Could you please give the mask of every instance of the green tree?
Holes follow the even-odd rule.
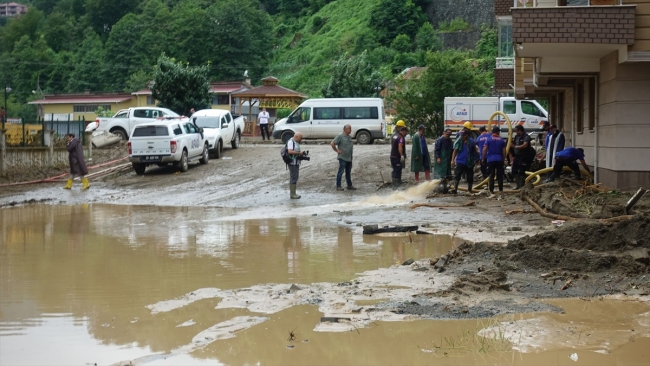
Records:
[[[105,47],[105,55],[106,71],[104,79],[110,82],[109,90],[123,90],[130,74],[142,68],[143,52],[138,48],[140,37],[144,30],[138,18],[135,14],[126,14],[119,22],[114,25],[106,42]]]
[[[98,35],[93,32],[88,32],[88,36],[84,40],[75,56],[74,64],[74,68],[71,73],[69,81],[66,89],[71,92],[81,92],[85,90],[101,91],[106,89],[105,77],[106,73],[104,60],[105,56],[104,47]]]
[[[409,36],[408,36],[404,34],[401,34],[396,37],[395,38],[391,44],[391,48],[395,49],[398,52],[402,53],[411,52],[413,48],[412,42]]]
[[[139,5],[140,1],[138,0],[86,0],[85,8],[93,27],[98,34],[103,35],[108,35],[114,25],[123,17],[127,14],[135,11]]]
[[[21,103],[25,103],[32,94],[32,90],[36,90],[41,79],[45,81],[52,69],[52,65],[55,59],[55,53],[49,48],[44,40],[40,38],[32,42],[28,35],[24,35],[15,46],[11,55],[13,66],[10,71],[11,79],[11,85],[14,90],[12,94],[17,102]]]
[[[48,44],[55,52],[59,52],[63,50],[71,50],[76,46],[74,40],[75,39],[74,32],[74,28],[69,18],[59,11],[55,11],[47,17],[43,25],[43,36]]]
[[[3,37],[0,41],[0,49],[4,50],[8,52],[12,52],[16,44],[20,41],[23,36],[27,36],[32,41],[34,41],[40,37],[39,29],[44,19],[44,15],[43,12],[35,8],[29,8],[26,14],[23,15],[10,20],[6,26]]]
[[[177,5],[174,9],[173,21],[170,34],[172,46],[169,51],[169,56],[179,59],[185,60],[191,64],[201,64],[210,59],[210,53],[216,43],[210,36],[213,32],[212,29],[217,25],[209,17],[207,11],[199,6],[198,2],[192,1],[187,1]],[[226,25],[231,26],[231,22]]]
[[[173,17],[169,9],[161,0],[147,0],[143,5],[143,10],[139,17],[139,22],[144,29],[138,42],[137,49],[141,54],[143,62],[143,66],[148,70],[155,64],[158,57],[163,53],[168,53],[173,46],[172,39],[172,25],[174,21]]]
[[[180,114],[188,113],[191,108],[200,109],[210,108],[211,102],[211,96],[209,92],[209,82],[208,77],[209,65],[191,67],[161,54],[154,69],[154,84],[152,90],[152,97],[159,102],[159,106],[168,108],[175,111]]]
[[[442,49],[442,42],[433,27],[430,23],[427,22],[421,26],[417,33],[415,38],[416,48],[419,51],[437,51]]]
[[[210,40],[213,45],[212,52],[209,58],[202,61],[210,60],[213,64],[211,78],[222,80],[242,80],[244,71],[249,69],[249,74],[252,79],[260,78],[263,72],[268,66],[271,54],[273,43],[272,39],[273,27],[271,19],[268,14],[260,10],[256,0],[226,0],[215,4],[209,9],[210,19],[214,25],[211,29]]]
[[[146,70],[140,70],[130,75],[126,82],[126,86],[124,90],[126,92],[135,92],[144,88],[147,88],[153,79],[152,69]]]
[[[344,54],[335,62],[330,73],[331,76],[328,85],[322,89],[323,95],[328,98],[357,97],[370,97],[378,95],[378,89],[383,83],[381,75],[378,71],[374,69],[368,61],[367,51],[357,56],[351,56]]]
[[[67,90],[67,86],[74,68],[77,56],[73,53],[68,51],[57,52],[52,70],[48,75],[45,87],[42,87],[46,93],[61,93]]]
[[[370,26],[376,30],[379,42],[383,45],[388,45],[400,34],[404,34],[410,37],[414,37],[421,25],[425,23],[427,19],[421,7],[414,4],[412,0],[380,0],[372,11],[370,21]]]
[[[398,118],[407,121],[413,126],[423,124],[428,127],[428,131],[433,131],[436,135],[442,132],[444,121],[444,97],[476,96],[483,95],[487,89],[484,78],[474,66],[466,53],[450,50],[451,51],[429,53],[427,59],[427,68],[420,76],[409,79],[401,78],[396,79],[396,91],[389,97],[396,109]]]

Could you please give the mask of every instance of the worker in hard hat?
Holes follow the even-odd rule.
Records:
[[[472,123],[469,121],[467,121],[463,123],[463,129],[459,130],[456,135],[456,140],[458,140],[460,136],[461,131],[466,131],[464,132],[468,133],[468,136],[472,136],[470,134],[473,127]]]
[[[401,128],[406,126],[405,122],[403,120],[399,120],[396,124],[393,129],[392,138],[395,138],[399,133]]]

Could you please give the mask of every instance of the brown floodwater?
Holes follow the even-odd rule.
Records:
[[[568,356],[577,351],[580,364],[648,365],[650,342],[638,332],[606,353],[582,340],[569,344],[553,344],[532,354],[512,351],[513,343],[503,339],[486,342],[475,335],[482,328],[497,325],[505,319],[392,322],[375,322],[371,327],[343,333],[314,332],[321,315],[316,306],[298,305],[274,314],[259,314],[237,308],[216,309],[219,298],[206,298],[155,316],[147,306],[207,288],[241,289],[260,284],[304,284],[348,281],[360,273],[412,259],[429,258],[445,254],[454,244],[449,236],[362,236],[359,229],[332,226],[313,217],[232,222],[220,220],[220,209],[100,205],[56,206],[36,205],[0,209],[0,365],[104,365],[131,360],[144,365],[203,364],[321,365],[362,364],[575,364]],[[619,333],[635,324],[635,314],[650,312],[650,307],[641,303],[603,301],[580,307],[580,300],[565,300],[566,313],[550,315],[559,330],[566,323],[579,322],[580,327],[606,328]],[[204,333],[217,325],[244,318],[259,322],[244,328],[231,327],[234,337]],[[205,346],[194,347],[198,337],[209,339]],[[531,319],[534,315],[521,314],[521,319]],[[596,335],[607,337],[607,333],[590,332]],[[611,322],[601,316],[610,313]],[[289,341],[291,330],[296,338]]]

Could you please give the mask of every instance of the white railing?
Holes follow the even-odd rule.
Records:
[[[496,68],[499,69],[510,69],[514,68],[514,57],[497,57],[496,60]]]

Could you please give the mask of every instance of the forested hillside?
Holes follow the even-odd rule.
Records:
[[[26,116],[35,112],[24,103],[42,93],[121,91],[133,91],[144,87],[152,78],[156,61],[161,54],[190,65],[209,65],[209,80],[243,80],[246,69],[254,85],[265,75],[273,75],[281,79],[282,85],[313,96],[325,95],[336,61],[339,66],[363,53],[363,64],[374,73],[372,82],[385,89],[402,70],[414,66],[426,66],[441,48],[439,32],[480,30],[480,26],[457,18],[432,24],[427,16],[435,4],[430,0],[77,0],[24,0],[30,11],[17,18],[0,18],[0,75],[12,89],[10,109]],[[442,52],[448,56],[468,61],[480,81],[482,90],[489,86],[496,49],[496,39],[494,30],[485,27],[478,49],[465,52]]]

